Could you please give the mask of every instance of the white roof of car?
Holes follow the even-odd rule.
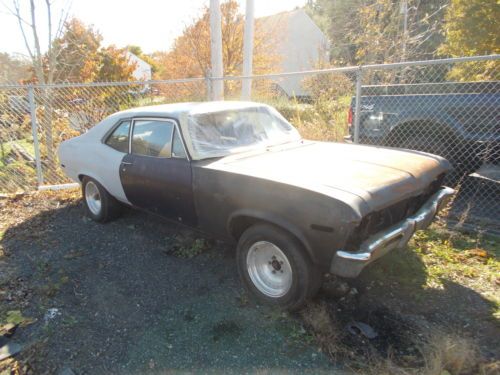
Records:
[[[183,114],[197,114],[215,112],[229,110],[236,110],[250,107],[263,106],[264,104],[246,101],[211,101],[209,102],[187,102],[166,104],[150,106],[146,106],[129,109],[116,113],[111,116],[116,117],[157,116],[168,116],[177,117]]]
[[[189,102],[166,104],[133,108],[118,112],[111,115],[89,130],[86,134],[87,139],[93,139],[96,141],[103,138],[112,127],[120,120],[135,117],[169,117],[178,120],[187,147],[190,154],[193,159],[198,159],[202,158],[191,146],[187,124],[187,119],[189,115],[193,115],[230,110],[236,110],[253,107],[265,107],[265,104],[245,101],[212,101],[210,102]]]

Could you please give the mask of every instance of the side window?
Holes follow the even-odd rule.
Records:
[[[174,134],[172,146],[172,156],[178,158],[187,158],[187,156],[182,143],[179,132],[176,130],[174,130]]]
[[[107,139],[105,143],[116,150],[124,153],[128,153],[129,135],[130,121],[124,121],[119,125]]]
[[[132,140],[132,154],[157,157],[170,157],[171,155],[172,138],[174,126],[171,122],[167,121],[153,120],[136,120],[134,124]]]

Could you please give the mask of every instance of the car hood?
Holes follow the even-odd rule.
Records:
[[[301,141],[302,142],[269,148],[264,152],[257,152],[233,155],[206,164],[205,167],[274,181],[307,189],[345,201],[352,206],[357,202],[359,206],[360,214],[381,209],[406,198],[420,194],[441,174],[449,170],[450,166],[446,160],[438,156],[416,151],[336,143]]]

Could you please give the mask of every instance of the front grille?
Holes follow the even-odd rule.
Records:
[[[429,198],[441,187],[444,175],[442,174],[430,184],[426,190],[419,195],[405,199],[379,211],[373,212],[363,218],[361,222],[352,233],[347,242],[345,248],[348,251],[356,251],[360,246],[362,242],[366,240],[369,236],[386,229],[412,215],[416,213]]]

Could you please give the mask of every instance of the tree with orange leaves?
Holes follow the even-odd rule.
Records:
[[[203,14],[184,30],[183,34],[176,39],[172,49],[166,53],[157,53],[155,57],[159,67],[156,78],[168,79],[205,76],[210,70],[210,18],[209,9],[205,8]],[[224,75],[237,75],[242,73],[243,53],[243,40],[244,16],[240,13],[238,3],[233,0],[229,0],[221,4],[222,32],[222,42]],[[266,30],[258,22],[255,27],[253,62],[254,73],[264,73],[272,71],[279,61],[279,56],[273,53],[272,44],[276,34]]]

